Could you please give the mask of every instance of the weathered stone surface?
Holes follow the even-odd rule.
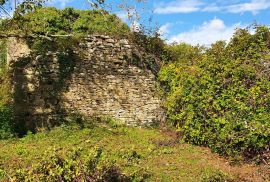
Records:
[[[131,44],[125,39],[118,40],[107,36],[97,35],[87,36],[79,45],[77,52],[85,54],[83,58],[74,58],[72,61],[72,66],[65,67],[64,70],[69,69],[68,73],[63,74],[63,68],[57,58],[56,53],[49,52],[50,59],[46,58],[45,63],[40,55],[35,59],[31,60],[26,64],[14,68],[14,92],[22,94],[15,101],[17,112],[21,118],[24,112],[28,117],[29,122],[41,121],[40,126],[51,124],[53,118],[57,116],[65,116],[71,112],[78,112],[88,116],[110,116],[120,120],[128,125],[149,125],[157,123],[164,119],[164,111],[162,107],[162,101],[161,97],[157,91],[157,82],[153,71],[148,69],[143,60],[136,60],[136,64],[133,64],[133,54],[139,54],[143,58],[145,53],[138,50],[135,45]],[[30,51],[21,40],[19,45],[17,40],[11,40],[12,49],[17,46],[24,47],[24,51],[20,52],[16,52],[16,56],[10,57],[10,62],[21,62],[20,58],[30,56]]]
[[[12,64],[12,63],[20,58],[29,56],[30,54],[30,50],[28,46],[27,46],[23,40],[14,38],[10,38],[7,45],[7,63],[8,65]]]

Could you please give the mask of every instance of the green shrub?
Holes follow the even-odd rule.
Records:
[[[7,70],[6,69],[7,66],[6,65],[7,52],[6,49],[7,48],[6,45],[6,40],[2,39],[1,41],[0,39],[0,77],[4,77],[6,73]]]
[[[175,61],[167,64],[160,72],[159,77],[164,85],[167,92],[167,105],[169,118],[179,129],[183,134],[185,141],[198,145],[209,146],[212,150],[221,154],[236,157],[242,156],[248,158],[253,158],[261,154],[269,149],[270,139],[270,96],[269,92],[270,88],[269,74],[270,62],[270,33],[269,28],[263,27],[256,27],[256,33],[252,35],[245,29],[238,30],[228,45],[224,42],[217,42],[207,49],[183,45],[172,46],[171,51],[174,52]]]
[[[4,170],[0,169],[0,179],[3,179],[5,177],[5,173]]]
[[[14,129],[13,122],[13,109],[10,107],[2,106],[4,107],[0,107],[0,139],[6,139],[12,137],[14,132],[13,129]]]
[[[223,172],[218,170],[213,170],[215,171],[205,171],[201,178],[201,182],[233,182],[235,181],[234,178]]]
[[[98,181],[103,182],[116,181],[132,181],[132,177],[127,176],[123,174],[119,168],[115,165],[113,161],[109,161],[104,157],[101,149],[94,149],[89,154],[86,159],[82,159],[81,153],[82,149],[79,148],[69,152],[65,157],[61,155],[56,151],[49,151],[44,155],[45,157],[39,162],[33,164],[30,168],[17,170],[12,176],[13,181]]]
[[[10,31],[8,32],[16,33],[43,35],[67,35],[71,34],[76,35],[86,35],[94,33],[99,33],[113,35],[126,35],[129,33],[129,29],[128,25],[124,23],[114,14],[110,14],[106,11],[92,10],[76,10],[72,8],[68,8],[61,10],[51,7],[44,7],[38,8],[35,11],[27,13],[22,16],[16,16],[12,19],[9,19],[2,21],[2,25],[0,28],[1,31],[5,32]]]
[[[0,40],[0,139],[5,139],[9,138],[14,135],[13,134],[13,109],[10,104],[11,98],[11,87],[10,82],[7,77],[8,73],[6,67],[6,55],[7,57],[6,48],[6,41],[4,40]]]

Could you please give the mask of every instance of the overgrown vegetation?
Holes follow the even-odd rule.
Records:
[[[16,139],[0,141],[0,180],[29,181],[80,181],[83,179],[86,181],[135,181],[187,181],[191,182],[206,181],[222,181],[226,180],[245,181],[245,179],[250,179],[259,180],[268,179],[266,174],[264,177],[257,174],[260,169],[256,167],[250,168],[249,166],[235,167],[230,166],[226,161],[213,154],[207,149],[179,143],[177,138],[168,133],[161,132],[157,129],[146,129],[126,127],[109,118],[92,119],[88,119],[78,114],[74,114],[70,119],[69,125],[54,128],[50,131],[46,131],[35,134],[29,133],[24,137],[20,139]]]
[[[263,154],[270,150],[270,97],[269,93],[270,85],[269,77],[270,43],[270,33],[269,28],[262,26],[258,26],[254,34],[249,33],[249,29],[238,29],[228,44],[224,42],[218,42],[214,44],[209,48],[195,47],[184,44],[176,45],[169,47],[173,60],[164,66],[159,75],[160,79],[165,85],[169,120],[176,126],[182,134],[185,141],[198,145],[207,146],[220,154],[237,158],[254,159],[258,161],[267,161],[269,156]]]
[[[0,31],[10,34],[22,35],[26,35],[30,36],[35,35],[42,36],[55,36],[68,35],[79,36],[92,34],[97,33],[112,35],[119,35],[124,36],[129,33],[129,27],[124,23],[115,15],[102,10],[76,10],[72,8],[68,8],[61,10],[51,7],[47,8],[37,8],[34,12],[29,12],[23,15],[18,15],[11,19],[4,20],[1,23]]]
[[[4,40],[0,41],[0,140],[3,139],[9,138],[13,136],[13,128],[14,130],[13,121],[13,109],[11,103],[11,84],[8,76],[8,72],[6,62],[7,53],[6,50],[6,42],[7,41]]]
[[[13,181],[67,181],[98,181],[102,182],[121,181],[132,181],[132,176],[129,177],[124,175],[116,165],[111,161],[106,161],[106,159],[102,159],[102,149],[93,149],[88,151],[89,153],[86,157],[85,161],[81,160],[81,155],[82,149],[78,148],[68,152],[67,157],[63,157],[56,152],[58,151],[50,151],[45,154],[43,158],[40,162],[36,164],[32,164],[31,168],[27,169],[20,169],[13,173],[11,177]]]
[[[254,34],[249,33],[249,29],[239,29],[228,44],[221,41],[214,44],[209,48],[185,44],[167,45],[160,39],[158,34],[146,35],[142,32],[132,33],[131,39],[148,52],[157,55],[164,60],[164,64],[159,74],[159,78],[164,88],[169,121],[178,128],[184,141],[193,144],[210,147],[213,151],[236,160],[246,159],[261,162],[268,163],[270,158],[270,80],[270,29],[263,26],[257,26]],[[195,148],[191,145],[179,144],[180,138],[173,138],[156,130],[128,128],[118,124],[114,120],[101,118],[102,123],[97,125],[95,120],[88,120],[79,114],[70,115],[68,126],[57,127],[50,131],[34,134],[30,133],[21,139],[12,139],[16,126],[13,117],[13,108],[11,102],[11,86],[6,67],[6,41],[0,41],[0,140],[7,139],[0,142],[0,179],[19,181],[141,181],[149,180],[154,181],[199,181],[241,181],[238,175],[216,167],[221,160],[215,161],[217,156],[208,164],[204,163],[210,159],[205,158],[205,151],[201,148]],[[39,7],[34,11],[28,11],[21,14],[15,14],[14,18],[1,21],[0,31],[8,35],[29,36],[28,42],[34,57],[39,57],[43,62],[42,67],[37,67],[41,77],[46,75],[46,61],[51,58],[48,52],[56,53],[60,63],[60,78],[58,82],[53,82],[54,89],[53,93],[57,99],[64,83],[64,78],[69,77],[73,69],[74,53],[80,37],[96,33],[128,38],[131,34],[129,27],[116,16],[102,10],[93,10],[83,11],[70,8],[59,10],[55,8],[43,8]],[[29,128],[24,128],[19,133],[26,133]],[[54,147],[48,150],[49,146]]]
[[[236,181],[233,177],[221,171],[217,170],[213,171],[205,171],[205,172],[202,176],[201,181],[204,182],[232,182]]]

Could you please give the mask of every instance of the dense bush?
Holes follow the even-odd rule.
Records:
[[[95,33],[100,33],[114,35],[126,35],[129,31],[129,27],[124,23],[114,14],[110,14],[106,11],[90,10],[76,10],[71,8],[67,8],[63,10],[59,10],[55,8],[49,7],[51,8],[39,8],[32,12],[27,13],[21,16],[17,15],[12,19],[10,19],[3,21],[0,30],[6,33],[8,30],[10,34],[11,33],[27,35],[31,34],[42,35],[67,35],[71,34],[76,35],[85,35]]]
[[[268,27],[256,27],[256,34],[250,34],[248,29],[238,29],[228,44],[224,42],[218,42],[214,44],[209,48],[193,47],[185,44],[175,45],[169,48],[173,55],[174,61],[166,64],[160,72],[160,80],[164,83],[167,94],[167,103],[169,119],[176,125],[183,134],[184,140],[199,145],[208,146],[216,152],[234,157],[239,156],[250,158],[256,157],[270,149],[270,80],[269,82],[270,74],[270,32]]]
[[[6,139],[12,137],[14,132],[13,121],[13,112],[12,114],[13,109],[10,107],[6,106],[2,106],[1,108],[0,106],[0,139]]]
[[[82,149],[78,148],[71,151],[65,156],[56,151],[49,151],[45,154],[43,159],[37,163],[33,163],[32,166],[27,169],[21,169],[16,171],[8,176],[14,181],[66,181],[66,182],[70,181],[108,182],[114,181],[117,182],[140,181],[138,176],[128,176],[123,173],[120,169],[114,162],[107,159],[102,153],[102,149],[94,149],[89,153],[87,157],[82,158]]]

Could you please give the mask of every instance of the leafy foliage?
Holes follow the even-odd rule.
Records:
[[[270,86],[269,75],[270,41],[270,32],[268,27],[256,27],[256,32],[253,36],[247,29],[238,29],[228,45],[224,42],[218,42],[214,44],[209,49],[189,46],[184,44],[172,46],[170,49],[173,53],[174,62],[168,63],[160,72],[160,80],[164,83],[167,94],[167,103],[169,119],[176,125],[183,134],[184,140],[194,144],[208,146],[216,152],[234,157],[239,156],[250,158],[256,157],[269,149],[270,139],[270,97],[269,92]]]
[[[5,17],[7,14],[10,18],[11,17],[13,16],[8,12],[13,11],[14,11],[14,16],[20,16],[28,12],[32,12],[36,10],[35,9],[40,7],[48,0],[24,0],[20,1],[16,0],[0,0],[0,4],[1,10],[5,13]],[[14,6],[14,7],[11,6],[15,5]]]
[[[45,0],[25,0],[21,2],[17,8],[16,6],[15,12],[15,16],[22,15],[28,12],[32,12],[35,11],[36,8],[42,7],[42,5],[47,1]]]
[[[39,163],[31,165],[33,166],[29,169],[24,169],[18,170],[11,177],[13,181],[98,181],[103,182],[116,181],[125,181],[127,182],[132,180],[132,178],[128,177],[121,173],[120,169],[112,162],[102,159],[102,149],[94,149],[89,153],[85,163],[81,158],[81,149],[74,149],[73,151],[69,151],[68,156],[64,157],[57,153],[57,151],[50,151],[45,154],[43,159]]]
[[[1,40],[3,41],[0,41],[0,139],[5,139],[11,137],[13,132],[13,109],[11,105],[11,92],[10,94],[11,86],[10,81],[8,78],[8,72],[6,66],[6,55],[7,57],[6,48],[6,44],[5,40]]]
[[[5,139],[9,138],[13,136],[13,108],[8,106],[2,106],[0,109],[0,139]]]
[[[70,179],[77,175],[77,179],[82,179],[84,174],[88,177],[92,177],[96,180],[101,179],[95,177],[116,176],[126,179],[131,179],[135,182],[144,181],[184,181],[197,182],[201,179],[208,180],[214,179],[219,180],[232,178],[236,181],[244,181],[256,179],[261,179],[260,174],[264,174],[259,168],[248,165],[238,166],[231,166],[223,159],[203,148],[187,144],[180,144],[177,138],[170,133],[163,133],[160,129],[140,128],[136,128],[120,125],[107,118],[104,124],[101,117],[95,122],[93,117],[83,123],[93,123],[90,125],[84,125],[82,128],[79,120],[83,120],[87,119],[77,113],[70,117],[77,120],[78,124],[56,127],[49,131],[45,131],[34,134],[29,132],[24,138],[0,141],[0,180],[7,181],[12,177],[21,181],[32,179],[44,178],[53,179],[57,177]],[[265,180],[270,179],[266,172]],[[41,180],[31,180],[34,181],[43,181]]]
[[[217,170],[214,171],[205,171],[205,173],[203,174],[201,178],[201,182],[231,182],[238,181],[229,175],[221,171]]]
[[[1,40],[0,43],[0,77],[3,77],[6,73],[7,72],[6,67],[6,60],[7,56],[6,45],[6,40]]]
[[[27,35],[31,34],[42,35],[71,35],[69,34],[78,35],[86,35],[94,33],[100,33],[118,35],[122,35],[128,33],[130,28],[125,24],[115,15],[110,14],[105,11],[101,10],[75,10],[72,8],[67,8],[63,10],[59,10],[55,8],[51,7],[49,8],[38,8],[34,11],[29,12],[21,16],[16,16],[10,20],[6,20],[2,22],[1,30],[4,32]],[[9,26],[8,30],[5,29]]]
[[[7,0],[0,0],[0,5],[4,5],[5,4]]]

